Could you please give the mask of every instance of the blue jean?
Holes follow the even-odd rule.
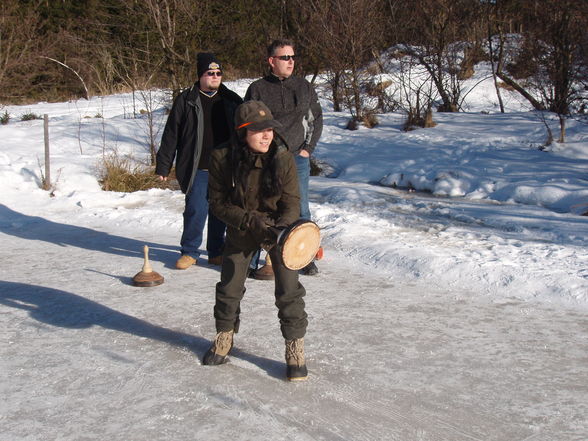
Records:
[[[226,225],[215,216],[209,212],[208,197],[208,171],[204,170],[198,170],[195,177],[192,187],[185,197],[185,209],[183,215],[183,231],[180,243],[181,247],[181,254],[190,256],[197,259],[200,254],[199,248],[202,244],[204,227],[208,216],[207,241],[206,247],[209,258],[221,255],[224,244],[224,240]]]
[[[304,219],[311,220],[311,215],[309,205],[308,190],[309,192],[310,164],[310,158],[299,155],[295,155],[295,161],[297,172],[299,185],[300,199],[300,218]]]

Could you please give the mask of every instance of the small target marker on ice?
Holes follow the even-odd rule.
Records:
[[[142,270],[133,277],[133,285],[140,287],[148,287],[160,285],[164,282],[164,278],[159,274],[153,270],[150,264],[148,256],[149,249],[146,244],[143,249],[144,249],[144,262]]]
[[[324,251],[322,246],[320,246],[315,256],[315,260],[321,260],[324,256]]]

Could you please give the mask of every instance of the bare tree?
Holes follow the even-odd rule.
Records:
[[[166,97],[152,90],[139,90],[140,99],[146,110],[141,112],[145,124],[143,126],[145,133],[149,157],[150,165],[155,165],[159,136],[165,122],[165,114],[163,109],[165,109]]]
[[[399,46],[396,51],[396,56],[392,58],[391,64],[394,66],[389,70],[396,73],[392,75],[394,83],[397,87],[394,96],[399,108],[403,110],[407,117],[404,126],[404,130],[411,130],[416,127],[432,127],[435,125],[432,119],[432,107],[438,96],[434,83],[430,74],[414,57],[408,56]]]
[[[369,81],[370,74],[365,69],[366,64],[373,59],[373,53],[379,49],[382,33],[383,17],[381,13],[385,4],[380,0],[296,0],[297,7],[306,12],[307,21],[305,31],[300,34],[307,47],[312,48],[315,53],[319,53],[325,68],[329,71],[334,100],[337,104],[342,101],[346,104],[354,120],[362,120],[373,110],[366,107],[365,96],[365,87]]]
[[[203,37],[205,33],[207,23],[210,19],[209,11],[211,7],[211,3],[203,0],[144,0],[140,2],[129,2],[127,11],[128,15],[139,14],[152,29],[152,33],[156,36],[157,43],[161,52],[161,59],[153,62],[162,68],[167,76],[173,90],[178,91],[193,80],[194,64],[194,53],[203,47]]]
[[[524,97],[538,110],[550,110],[558,115],[560,124],[559,142],[565,142],[565,119],[574,109],[580,108],[584,102],[580,85],[587,69],[585,59],[582,54],[588,23],[588,3],[569,0],[545,0],[539,5],[535,0],[502,0],[497,7],[513,9],[516,5],[518,20],[525,25],[518,44],[506,45],[509,37],[499,30],[498,34],[501,55],[498,59],[496,70],[497,76],[520,93]]]
[[[40,57],[54,62],[67,69],[73,73],[80,81],[84,89],[85,93],[85,97],[87,100],[91,97],[90,96],[86,83],[81,75],[76,70],[65,63],[50,57],[41,56],[43,57]]]
[[[503,37],[498,39],[498,44],[496,44],[494,35],[496,30],[499,35],[504,35],[504,15],[501,9],[496,7],[495,3],[487,2],[485,5],[485,12],[484,16],[486,20],[487,38],[489,57],[491,66],[493,81],[501,113],[505,113],[505,109],[497,73],[498,69],[497,61],[503,60],[504,45],[500,43],[504,41]]]
[[[416,0],[412,6],[410,19],[413,27],[403,37],[406,49],[428,71],[440,97],[441,102],[438,111],[459,111],[461,100],[464,65],[472,65],[476,60],[473,56],[479,52],[482,36],[481,30],[480,3],[469,0]]]
[[[34,7],[23,8],[18,0],[3,0],[0,12],[0,89],[5,97],[10,94],[12,90],[22,89],[24,83],[23,79],[26,75],[25,71],[30,70],[30,65],[35,62],[38,53],[39,41],[37,34],[41,25],[41,21]]]

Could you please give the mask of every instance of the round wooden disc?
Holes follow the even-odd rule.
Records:
[[[146,273],[142,271],[138,273],[133,277],[133,285],[140,287],[148,287],[161,285],[164,281],[164,279],[161,275],[156,272],[152,272]]]
[[[283,242],[281,252],[284,265],[291,270],[298,270],[303,268],[311,262],[315,257],[320,245],[320,231],[317,225],[312,222],[307,222],[299,224],[291,230]]]

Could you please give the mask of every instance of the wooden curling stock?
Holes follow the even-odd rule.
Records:
[[[320,230],[317,224],[308,220],[299,220],[292,224],[288,227],[280,231],[277,240],[277,251],[283,262],[286,267],[292,270],[298,270],[303,268],[314,260],[320,247]]]

